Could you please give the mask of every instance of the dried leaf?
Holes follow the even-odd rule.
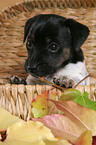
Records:
[[[43,124],[39,122],[30,121],[28,122],[20,122],[15,124],[8,128],[7,133],[7,137],[5,141],[4,142],[0,142],[0,144],[9,145],[18,145],[16,144],[21,145],[55,145],[53,144],[58,145],[72,145],[65,140],[61,140],[54,138],[53,134],[51,132],[47,127],[43,126]]]
[[[91,137],[93,138],[93,144],[91,145],[96,145],[96,136]]]
[[[96,133],[96,111],[93,110],[80,105],[74,102],[70,101],[59,101],[49,100],[53,102],[54,102],[54,103],[58,109],[59,109],[65,112],[69,119],[70,118],[72,120],[76,121],[77,119],[77,122],[81,123],[85,128],[92,131],[92,135],[94,135],[95,137]],[[78,126],[81,127],[81,126],[82,125]]]
[[[44,139],[44,141],[45,145],[73,145],[66,140],[54,140],[56,139],[52,140]]]
[[[75,145],[92,145],[92,132],[90,131],[86,131],[83,133],[82,134],[74,144]]]
[[[47,115],[48,111],[48,103],[47,105],[48,100],[47,102],[49,91],[46,91],[42,94],[37,96],[36,99],[35,98],[32,102],[33,108],[32,107],[32,112],[35,118],[42,117],[46,115]]]
[[[32,111],[34,118],[44,117],[46,115],[53,113],[57,113],[57,110],[54,104],[55,103],[50,102],[47,100],[48,98],[56,100],[56,98],[58,94],[57,92],[53,93],[52,91],[48,90],[46,91],[42,94],[37,96],[36,99],[33,100],[32,103],[33,106]]]
[[[72,120],[66,116],[61,114],[51,114],[53,115],[48,115],[42,118],[34,119],[35,118],[31,119],[35,121],[39,121],[41,122],[49,128],[50,128],[52,132],[55,136],[56,137],[61,136],[63,138],[72,142],[75,142],[81,134],[82,132],[86,130],[86,128],[84,128],[80,122],[78,125],[77,121],[74,120],[76,119]]]
[[[7,128],[17,122],[24,121],[15,116],[11,115],[12,114],[1,107],[0,108],[0,131],[6,130]]]
[[[93,135],[96,135],[96,111],[90,109],[80,105],[74,102],[70,101],[57,101],[51,100],[56,106],[56,107],[66,113],[64,114],[66,115],[59,114],[55,114],[44,116],[43,118],[39,118],[37,119],[33,118],[32,120],[39,121],[41,122],[49,128],[50,128],[52,132],[55,136],[56,137],[60,136],[72,142],[75,142],[80,135],[87,130],[91,130]]]

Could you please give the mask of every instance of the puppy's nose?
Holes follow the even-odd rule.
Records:
[[[32,67],[28,66],[28,70],[31,72],[36,72],[37,68],[34,64],[34,66],[30,66]]]

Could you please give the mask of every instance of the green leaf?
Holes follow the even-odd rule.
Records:
[[[83,97],[85,97],[89,98],[89,94],[86,90],[83,94]]]
[[[94,110],[96,111],[96,103],[88,98],[89,96],[90,95],[86,92],[83,93],[83,96],[79,90],[72,88],[73,89],[68,89],[60,96],[59,100],[68,101],[73,101],[81,105]]]

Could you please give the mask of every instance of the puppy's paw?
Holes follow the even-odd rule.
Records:
[[[14,76],[10,78],[9,83],[12,84],[22,84],[27,85],[26,80],[22,79],[17,76]]]
[[[71,88],[76,84],[75,81],[65,76],[61,76],[59,77],[55,77],[54,76],[53,81],[55,84],[65,88]]]

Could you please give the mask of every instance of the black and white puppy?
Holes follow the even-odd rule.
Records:
[[[24,38],[24,43],[27,37],[27,39],[26,48],[27,46],[28,57],[25,64],[25,68],[29,75],[26,80],[28,85],[29,84],[33,84],[31,85],[40,84],[44,84],[36,77],[41,76],[39,77],[44,77],[48,80],[57,84],[58,85],[65,87],[71,87],[82,79],[88,74],[86,70],[85,65],[83,53],[80,47],[81,47],[84,42],[87,38],[89,34],[89,28],[84,25],[72,19],[67,19],[61,16],[60,16],[53,14],[40,14],[28,20],[25,25]],[[87,78],[86,80],[82,82],[82,85],[89,85],[89,81]]]

